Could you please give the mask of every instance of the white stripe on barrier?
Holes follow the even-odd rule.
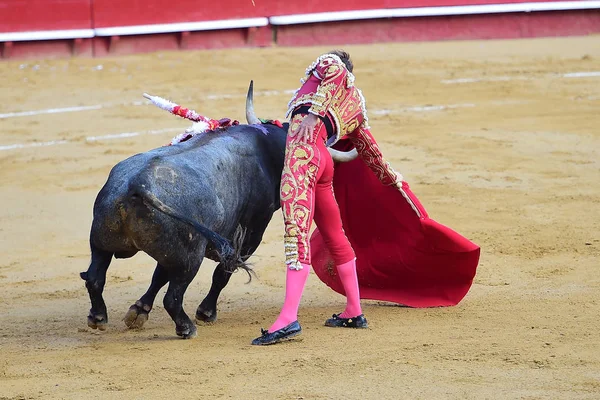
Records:
[[[8,32],[4,33],[0,32],[0,42],[30,41],[47,40],[73,39],[80,38],[90,38],[94,37],[94,33],[93,29],[77,29],[73,30],[55,30],[39,31],[17,32]]]
[[[527,12],[569,10],[596,9],[600,8],[600,1],[571,1],[549,2],[540,2],[501,4],[493,4],[458,6],[423,7],[408,8],[378,9],[345,11],[275,16],[269,18],[269,22],[273,25],[286,25],[351,20],[410,17],[436,16],[481,14]]]
[[[237,19],[194,22],[143,25],[97,28],[94,31],[97,36],[112,36],[135,35],[178,32],[212,30],[242,28],[267,26],[269,22],[265,16],[260,18]]]
[[[0,32],[0,42],[51,40],[86,38],[92,38],[96,36],[110,36],[133,35],[164,33],[192,31],[229,29],[267,26],[270,21],[265,17],[255,18],[192,22],[161,24],[114,27],[90,29],[58,30],[15,32]]]

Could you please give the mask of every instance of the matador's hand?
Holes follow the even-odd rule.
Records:
[[[319,120],[317,116],[313,114],[308,114],[301,123],[299,127],[298,137],[298,141],[307,143],[312,136],[315,127]]]

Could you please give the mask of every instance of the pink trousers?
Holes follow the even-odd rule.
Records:
[[[298,141],[297,135],[300,124],[306,115],[299,114],[292,117],[287,137],[284,166],[280,190],[280,195],[285,227],[284,242],[287,266],[291,269],[302,269],[301,263],[311,265],[309,235],[313,220],[318,228],[331,254],[335,265],[340,265],[355,259],[355,254],[344,232],[339,208],[333,192],[333,181],[334,163],[325,145],[327,133],[324,123],[319,120],[310,139],[305,142]]]

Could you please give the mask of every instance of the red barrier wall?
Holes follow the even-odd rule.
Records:
[[[156,35],[136,35],[117,37],[94,37],[94,51],[96,56],[113,55],[119,55],[157,51],[168,51],[202,49],[217,49],[251,47],[263,47],[271,45],[273,34],[270,27],[260,27],[256,28],[250,28],[219,30],[214,30],[179,33],[172,33]]]
[[[547,12],[504,14],[492,14],[409,18],[379,19],[357,21],[277,26],[277,44],[283,46],[365,44],[387,42],[482,39],[509,39],[539,37],[586,35],[600,32],[600,12],[573,11]]]
[[[95,27],[109,27],[214,20],[248,18],[339,11],[388,8],[423,7],[510,3],[523,3],[523,0],[370,0],[356,0],[334,1],[312,0],[294,1],[272,0],[254,0],[254,6],[251,0],[221,0],[210,1],[184,0],[175,1],[169,0],[130,0],[117,3],[113,0],[94,0],[94,19]],[[562,0],[530,0],[526,2],[556,2]]]
[[[296,2],[276,0],[253,0],[237,0],[202,1],[192,0],[132,0],[124,1],[102,0],[50,0],[0,0],[0,32],[15,32],[49,30],[78,29],[183,22],[275,16],[305,13],[369,9],[438,6],[514,3],[522,3],[522,0],[352,0],[329,2],[318,0],[307,0]],[[530,0],[527,2],[557,2],[561,0]]]
[[[337,1],[305,0],[296,2],[277,0],[251,0],[128,0],[124,1],[104,0],[0,0],[0,58],[16,57],[21,58],[29,57],[100,56],[107,54],[125,54],[163,50],[245,47],[277,45],[345,44],[395,41],[531,37],[544,36],[581,35],[600,32],[600,10],[559,11],[499,14],[398,18],[384,18],[380,19],[218,30],[79,39],[41,40],[37,37],[23,41],[5,35],[4,43],[1,35],[8,32],[23,32],[104,28],[248,18],[369,9],[522,3],[527,2],[557,2],[562,0],[354,0]]]
[[[494,4],[523,3],[528,2],[557,2],[563,0],[457,0],[354,0],[334,1],[314,0],[298,1],[268,0],[255,0],[258,5],[263,2],[263,8],[266,12],[265,16],[273,16],[324,12],[375,9],[425,7]]]
[[[266,0],[254,0],[262,6],[254,7],[251,0],[222,0],[208,1],[186,0],[131,0],[117,2],[113,0],[94,0],[94,22],[96,28],[136,25],[158,24],[184,22],[264,17]],[[276,0],[268,0],[269,3],[276,3]]]
[[[80,29],[91,29],[92,25],[91,16],[92,16],[90,0],[2,0],[0,3],[0,33],[11,32]]]

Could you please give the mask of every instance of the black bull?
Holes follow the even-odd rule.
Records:
[[[81,278],[85,280],[91,303],[87,326],[104,330],[108,321],[107,309],[102,295],[106,280],[106,274],[112,258],[129,258],[141,250],[157,261],[151,284],[146,293],[130,307],[124,319],[129,328],[138,328],[144,324],[160,289],[170,283],[162,303],[176,325],[176,334],[184,338],[196,336],[196,327],[182,308],[185,291],[197,273],[205,256],[218,263],[213,275],[210,291],[197,308],[196,319],[208,322],[216,321],[218,296],[229,280],[233,271],[239,268],[252,272],[245,262],[258,247],[274,212],[280,208],[279,190],[284,158],[287,124],[282,128],[269,124],[260,125],[253,111],[251,84],[247,100],[247,118],[250,125],[233,126],[224,131],[202,134],[178,145],[162,147],[130,157],[113,167],[94,204],[93,219],[90,236],[91,262],[87,272],[81,273]],[[330,150],[336,161],[347,161],[355,157],[357,153],[343,154]]]

